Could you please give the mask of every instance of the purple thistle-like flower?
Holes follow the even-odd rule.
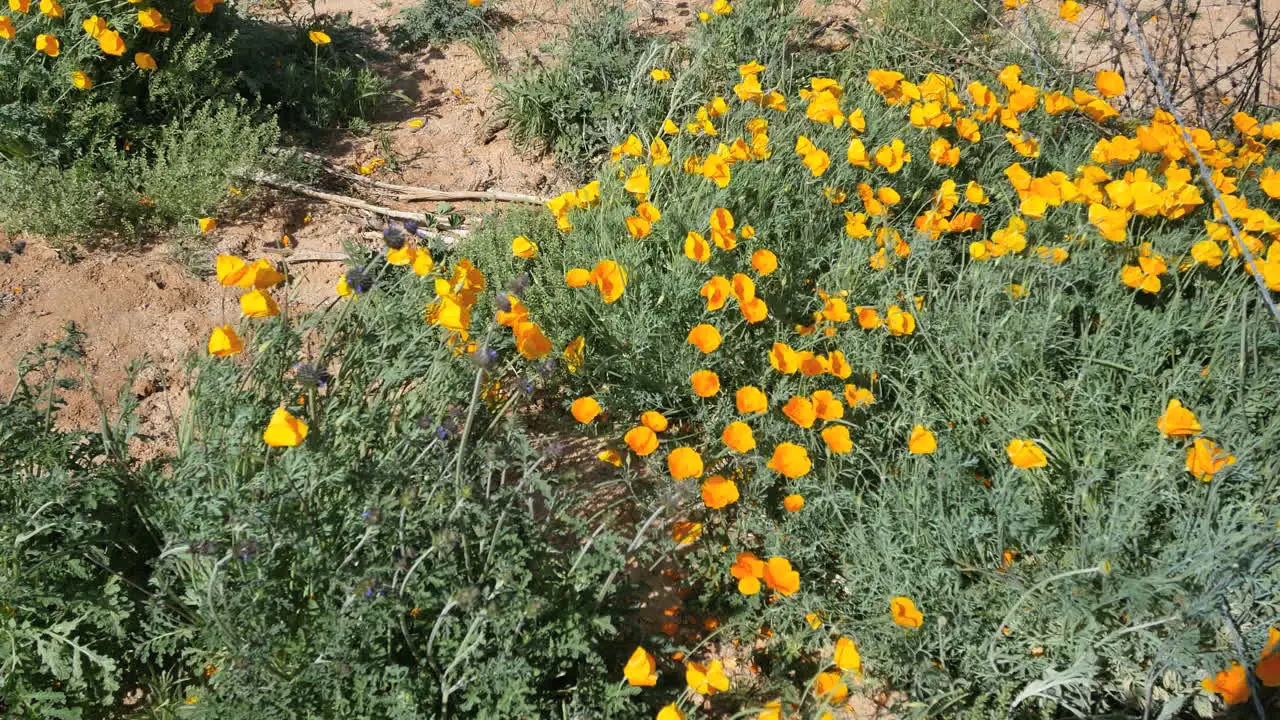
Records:
[[[374,281],[372,274],[368,273],[364,267],[353,267],[346,274],[347,285],[358,294],[363,294],[367,292],[372,288]]]
[[[394,226],[389,226],[384,229],[383,234],[384,241],[388,248],[395,250],[403,249],[407,241],[402,230]]]
[[[517,297],[521,296],[531,283],[531,276],[526,272],[522,272],[511,280],[507,286],[508,291]]]
[[[326,369],[307,363],[299,363],[293,367],[296,378],[302,385],[314,388],[324,387],[331,378],[330,374]]]
[[[489,368],[496,362],[498,355],[497,351],[491,348],[479,348],[471,354],[471,360],[474,365],[480,368]]]

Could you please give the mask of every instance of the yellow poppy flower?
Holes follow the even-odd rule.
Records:
[[[263,434],[263,440],[269,447],[291,447],[299,445],[307,437],[309,426],[302,420],[294,416],[283,407],[279,407],[274,412]]]
[[[278,306],[272,297],[258,289],[254,289],[241,296],[240,301],[241,311],[246,317],[255,318],[264,318],[278,315],[280,311]]]
[[[903,596],[899,596],[891,599],[891,617],[896,624],[909,629],[919,629],[923,623],[923,615],[917,608],[910,598]]]
[[[243,352],[244,343],[232,327],[228,325],[214,328],[210,336],[207,346],[209,354],[218,357],[227,357]]]
[[[514,256],[524,259],[535,259],[538,255],[539,250],[538,245],[522,235],[512,239],[512,252]]]
[[[931,454],[935,452],[937,448],[937,441],[933,432],[918,424],[913,427],[908,440],[908,449],[913,454]]]
[[[331,44],[331,37],[325,32],[318,30],[313,30],[309,32],[308,37],[313,44],[317,46]]]
[[[650,687],[656,685],[658,676],[656,668],[656,661],[653,655],[641,647],[637,647],[624,667],[624,676],[629,685],[643,687]]]
[[[157,69],[157,62],[151,54],[144,52],[137,52],[134,57],[135,65],[142,70],[149,70],[153,71]]]
[[[38,52],[42,52],[50,57],[57,57],[60,53],[60,44],[58,40],[55,36],[48,34],[38,34],[35,40],[35,48]]]
[[[1023,469],[1045,468],[1048,463],[1047,458],[1043,450],[1039,448],[1035,442],[1030,440],[1014,439],[1008,444],[1006,451],[1010,461],[1014,466]]]
[[[1235,463],[1237,459],[1228,453],[1212,441],[1205,438],[1197,438],[1191,447],[1187,449],[1185,466],[1187,471],[1196,478],[1204,482],[1211,482],[1214,475],[1220,472],[1226,467]]]
[[[805,500],[803,496],[799,494],[789,494],[783,500],[783,505],[786,510],[791,513],[795,513],[801,511],[805,504]]]

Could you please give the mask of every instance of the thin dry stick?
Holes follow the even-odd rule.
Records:
[[[417,186],[402,185],[378,181],[346,170],[313,153],[303,152],[298,155],[305,161],[331,174],[349,181],[403,195],[402,201],[434,200],[439,201],[487,201],[544,204],[547,199],[537,196],[501,191],[479,191],[447,190]]]
[[[347,196],[324,192],[275,176],[262,173],[255,173],[249,177],[255,182],[279,189],[287,190],[301,195],[363,210],[388,217],[433,225],[446,220],[427,213],[397,210],[371,204],[361,200]]]

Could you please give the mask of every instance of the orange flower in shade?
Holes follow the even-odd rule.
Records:
[[[1184,437],[1197,434],[1202,431],[1202,427],[1193,412],[1183,406],[1179,399],[1170,399],[1163,414],[1157,419],[1156,426],[1167,438]]]
[[[678,481],[693,478],[700,478],[704,470],[702,456],[695,450],[688,447],[680,447],[673,450],[668,456],[668,469],[673,478]]]
[[[693,543],[701,536],[703,529],[702,523],[689,521],[681,521],[674,523],[672,530],[672,539],[682,545],[687,545]]]
[[[646,427],[656,433],[664,432],[668,428],[669,422],[662,414],[656,411],[647,411],[642,413],[640,421]]]
[[[824,429],[821,433],[821,437],[831,451],[837,454],[846,454],[852,451],[853,445],[848,427],[841,425],[833,425]]]
[[[592,397],[580,397],[573,402],[570,409],[573,416],[577,421],[583,424],[589,424],[601,413],[602,409],[599,403]]]
[[[207,348],[210,355],[217,357],[228,357],[242,352],[244,347],[243,342],[232,327],[228,325],[214,328],[209,339]]]
[[[649,687],[656,685],[658,676],[655,657],[642,647],[637,647],[624,668],[624,677],[630,686]]]
[[[1248,669],[1238,664],[1232,663],[1231,667],[1219,672],[1213,677],[1202,680],[1202,688],[1208,692],[1219,695],[1226,705],[1239,705],[1247,702],[1251,696],[1247,677]]]
[[[701,695],[708,696],[718,692],[724,692],[729,690],[730,684],[728,677],[724,674],[722,662],[718,660],[714,660],[705,665],[691,661],[686,667],[686,681],[690,689]]]
[[[841,674],[837,672],[822,672],[815,679],[814,691],[819,698],[832,705],[841,705],[848,697],[849,689]]]
[[[717,328],[709,324],[704,323],[695,327],[688,333],[687,342],[693,345],[705,354],[713,352],[721,345],[722,339],[721,335]]]
[[[16,37],[16,27],[8,16],[0,16],[0,39],[10,41]]]
[[[661,708],[656,716],[656,720],[686,720],[686,715],[680,710],[676,704],[672,703]]]
[[[759,249],[752,254],[751,261],[752,267],[762,276],[767,276],[776,270],[778,266],[778,261],[776,256],[772,251],[765,249]]]
[[[921,627],[923,623],[923,615],[916,607],[914,603],[909,597],[899,596],[891,599],[891,615],[894,622],[903,627],[911,629],[916,629]]]
[[[809,399],[802,396],[794,396],[782,407],[782,412],[795,423],[804,428],[811,428],[817,418],[817,416],[813,403]]]
[[[140,11],[137,14],[138,23],[145,29],[152,32],[168,32],[171,28],[171,24],[169,20],[164,17],[162,13],[158,10],[153,8]],[[325,36],[326,41],[329,39]],[[315,42],[314,36],[312,39]]]
[[[738,591],[745,595],[753,595],[758,593],[761,588],[760,579],[764,577],[765,563],[752,552],[738,553],[734,564],[730,568],[731,575],[738,580]]]
[[[789,494],[783,500],[784,508],[789,512],[794,513],[799,512],[805,505],[805,500],[803,496],[799,494]]]
[[[291,447],[299,445],[306,437],[309,429],[307,423],[289,413],[285,408],[281,407],[275,410],[263,434],[263,440],[269,447]]]
[[[844,415],[844,408],[842,403],[836,399],[832,392],[824,390],[814,391],[811,397],[815,414],[820,419],[828,421],[832,420],[841,419]]]
[[[1043,468],[1048,464],[1046,455],[1033,440],[1014,439],[1008,444],[1006,451],[1011,463],[1016,467],[1023,469]]]
[[[1212,441],[1204,438],[1197,438],[1191,447],[1187,449],[1185,468],[1196,478],[1204,482],[1211,482],[1214,476],[1226,467],[1235,463],[1237,459],[1228,453]]]
[[[909,436],[908,447],[912,454],[931,454],[935,452],[937,448],[936,436],[922,425],[917,424],[913,428]]]
[[[689,378],[694,392],[699,396],[705,398],[714,396],[720,391],[720,383],[718,375],[712,371],[706,369],[697,371]]]
[[[727,425],[722,434],[722,442],[728,447],[738,453],[746,453],[754,449],[756,445],[752,430],[747,424],[740,421],[736,421]]]
[[[721,509],[739,500],[739,492],[735,482],[720,475],[715,475],[706,479],[701,486],[701,495],[705,506],[712,509]]]
[[[800,589],[800,578],[798,572],[793,569],[789,560],[784,557],[772,557],[764,564],[763,579],[766,586],[785,596],[790,596]]]
[[[572,288],[581,288],[591,283],[591,273],[585,269],[579,268],[574,268],[566,272],[565,279],[566,285]]]
[[[812,464],[805,447],[788,442],[777,444],[768,465],[769,468],[791,479],[804,476],[811,470]]]
[[[779,372],[785,374],[793,374],[799,370],[801,359],[799,354],[789,346],[783,343],[775,342],[770,352],[769,357],[770,363],[773,368]]]
[[[767,412],[768,407],[768,399],[764,392],[754,386],[744,386],[737,391],[735,395],[736,406],[739,413],[744,414],[755,414]]]
[[[658,439],[653,430],[646,426],[641,425],[631,428],[624,436],[624,440],[630,449],[640,456],[647,456],[653,453],[658,448]]]
[[[1255,667],[1255,674],[1265,687],[1280,687],[1280,653],[1274,651],[1280,643],[1280,630],[1270,627],[1268,641],[1261,654],[1261,659]]]
[[[891,305],[888,310],[885,322],[890,334],[894,336],[902,336],[914,334],[916,323],[914,316],[910,313],[904,311],[896,305]]]
[[[259,290],[255,289],[241,296],[240,303],[242,312],[246,317],[255,318],[264,318],[279,315],[280,309],[271,296]]]
[[[835,647],[833,662],[840,669],[862,675],[862,662],[859,650],[855,642],[848,638],[842,637],[837,640]]]

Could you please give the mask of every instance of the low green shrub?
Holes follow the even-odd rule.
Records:
[[[397,23],[391,27],[389,35],[391,40],[396,46],[407,49],[433,44],[440,44],[459,40],[480,38],[492,35],[492,30],[485,18],[493,13],[492,6],[475,6],[465,0],[421,0],[416,4],[402,9],[397,17]]]
[[[102,434],[56,432],[56,381],[21,387],[0,408],[0,459],[4,459],[0,591],[0,643],[9,648],[0,693],[14,717],[115,717],[131,703],[154,716],[261,717],[619,717],[629,711],[616,671],[629,651],[613,644],[631,633],[624,616],[638,589],[617,551],[632,539],[634,519],[619,518],[604,504],[591,509],[599,488],[552,448],[534,449],[523,427],[523,409],[542,385],[537,366],[511,354],[477,357],[452,352],[422,317],[433,282],[378,260],[369,264],[363,293],[332,310],[297,319],[246,320],[238,326],[248,348],[240,357],[194,359],[189,411],[182,418],[174,457],[141,467],[129,460],[130,420],[106,425]],[[263,437],[274,407],[286,407],[310,427],[296,447],[267,447]],[[48,361],[66,377],[76,376],[74,356]]]
[[[276,140],[276,122],[296,142],[366,116],[387,92],[387,83],[372,71],[367,41],[356,28],[327,26],[328,44],[314,44],[308,33],[318,25],[279,25],[252,18],[227,5],[164,1],[143,8],[86,0],[68,0],[64,5],[16,4],[0,16],[0,129],[0,178],[13,202],[2,224],[10,231],[62,235],[97,241],[137,240],[148,233],[208,214],[226,197],[227,177],[258,162],[263,146]],[[193,167],[189,177],[173,167],[174,142],[182,137],[181,161]],[[210,132],[209,118],[228,123],[210,133],[206,143],[191,142],[192,131]],[[217,167],[218,172],[200,177],[194,170]],[[142,175],[153,175],[154,182],[137,182]]]
[[[677,561],[687,592],[675,638],[655,634],[644,646],[660,658],[677,651],[688,662],[736,662],[729,691],[711,698],[714,709],[745,712],[771,701],[810,717],[844,702],[820,690],[869,677],[905,694],[898,711],[913,716],[1014,717],[1213,715],[1216,699],[1199,684],[1206,678],[1230,702],[1267,647],[1280,577],[1276,511],[1280,332],[1225,225],[1216,222],[1191,152],[1167,115],[1146,123],[1107,121],[1100,97],[1025,86],[1011,66],[999,78],[842,74],[791,81],[768,66],[745,70],[734,91],[750,95],[749,74],[786,95],[786,113],[724,95],[672,113],[677,135],[641,113],[593,185],[551,200],[551,212],[514,216],[474,238],[465,250],[497,278],[528,275],[522,302],[560,352],[579,339],[586,352],[577,372],[560,376],[568,400],[588,396],[605,411],[582,432],[611,444],[623,457],[620,477],[647,479],[637,503],[660,513],[651,534],[698,535]],[[1273,292],[1280,288],[1280,245],[1274,241],[1273,168],[1259,128],[1243,117],[1227,138],[1196,129],[1195,144],[1213,167]],[[659,699],[693,712],[681,664],[659,660]],[[1163,437],[1158,425],[1174,398],[1193,410],[1201,426]],[[839,637],[855,640],[863,660],[833,669],[832,646]],[[761,388],[769,402],[761,415],[737,408],[736,391]],[[644,411],[661,411],[672,425],[655,440],[641,426]],[[762,577],[745,553],[781,560]],[[706,643],[698,619],[717,621],[714,643]],[[1254,697],[1274,708],[1275,694],[1258,683]],[[513,257],[515,235],[538,247]],[[1249,670],[1214,680],[1234,662]],[[995,86],[991,101],[971,79]],[[1065,102],[1072,113],[1040,109]]]

